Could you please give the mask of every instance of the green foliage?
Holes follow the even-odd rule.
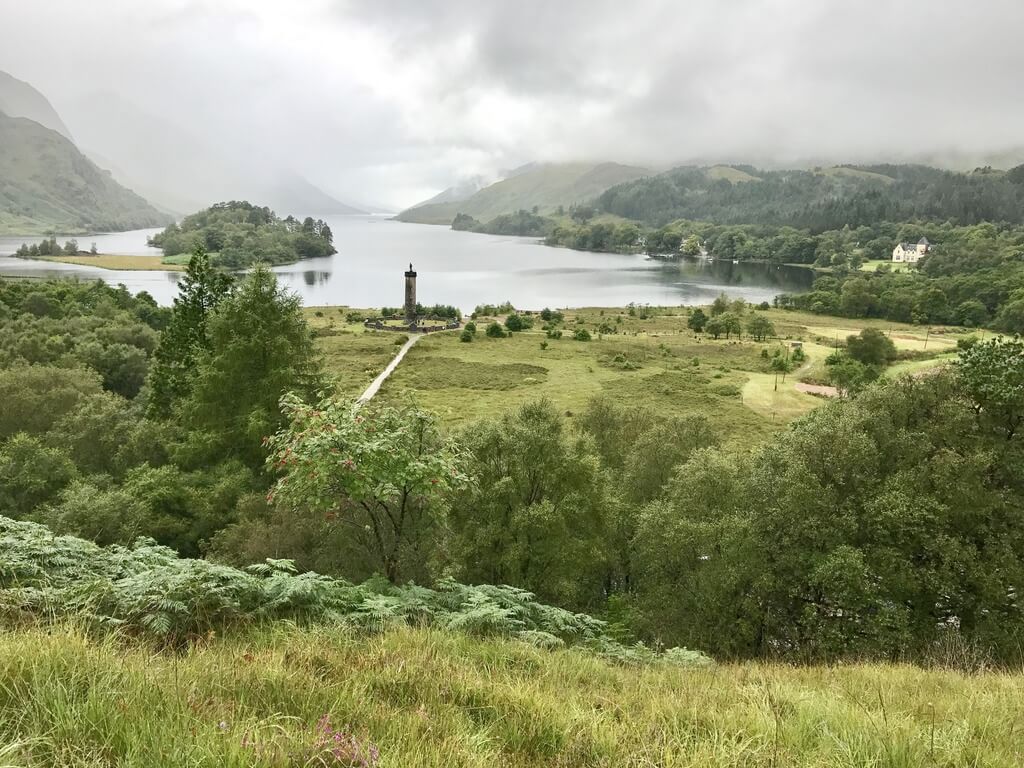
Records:
[[[759,314],[755,313],[751,315],[746,324],[747,333],[757,341],[762,341],[766,338],[776,335],[775,327],[767,318]]]
[[[846,340],[846,350],[848,355],[855,360],[867,366],[883,367],[889,364],[897,355],[896,347],[892,340],[881,331],[874,328],[865,328],[859,334],[848,336]]]
[[[1024,341],[1015,340],[993,340],[975,343],[960,351],[956,367],[957,377],[964,391],[973,403],[979,422],[994,430],[1008,441],[1013,439],[1024,421]]]
[[[708,321],[708,318],[702,309],[698,307],[692,311],[687,321],[687,325],[689,328],[697,333],[703,332]]]
[[[194,363],[192,392],[183,404],[183,418],[193,432],[191,439],[199,456],[238,457],[255,469],[266,460],[261,441],[283,424],[279,406],[280,397],[289,392],[311,397],[321,385],[320,361],[309,329],[303,317],[299,297],[280,286],[273,272],[263,265],[257,265],[232,294],[221,300],[208,320],[206,348],[198,352]]]
[[[505,321],[505,327],[511,332],[518,332],[523,330],[528,327],[527,320],[517,313],[509,314]]]
[[[772,654],[807,660],[839,657],[928,658],[953,638],[996,659],[1017,659],[1021,625],[1016,590],[1024,576],[1024,529],[1018,515],[1007,513],[1022,502],[1019,473],[1012,469],[1021,458],[1017,442],[977,424],[969,401],[952,376],[941,374],[917,380],[906,378],[868,389],[852,401],[837,401],[819,409],[742,461],[718,451],[697,452],[678,472],[666,493],[642,513],[634,551],[636,596],[644,623],[668,642],[696,645],[724,655]]]
[[[87,368],[100,373],[104,388],[128,397],[137,395],[144,381],[152,354],[157,344],[157,330],[166,323],[167,311],[159,309],[148,293],[133,297],[122,287],[114,289],[99,282],[86,284],[69,281],[2,281],[0,285],[0,365],[7,367],[20,363]]]
[[[162,336],[155,354],[156,363],[151,374],[150,413],[167,417],[173,408],[191,393],[194,384],[198,356],[210,348],[208,329],[209,316],[230,292],[232,282],[230,277],[213,269],[208,256],[202,246],[197,246],[191,258],[175,299],[170,321]]]
[[[576,329],[573,334],[574,340],[586,342],[591,341],[591,334],[586,329],[581,327]]]
[[[0,509],[13,518],[23,518],[39,505],[55,496],[75,476],[76,468],[67,456],[59,449],[46,446],[40,439],[23,433],[19,433],[0,444]]]
[[[180,224],[172,224],[149,240],[151,245],[161,248],[166,256],[188,253],[193,253],[198,249],[217,254],[216,263],[219,267],[238,269],[257,263],[282,264],[304,259],[323,257],[336,253],[333,244],[333,234],[325,222],[308,217],[301,222],[290,215],[283,220],[268,208],[255,206],[246,201],[232,201],[216,204],[205,210],[186,216]]]
[[[515,308],[509,301],[496,305],[485,304],[477,305],[472,314],[473,318],[482,317],[493,317],[510,314],[516,312]]]
[[[486,332],[486,336],[492,338],[504,338],[507,334],[500,324],[493,322],[487,326]]]
[[[358,408],[348,401],[326,400],[315,406],[306,405],[291,394],[281,401],[289,425],[266,441],[270,454],[267,465],[282,475],[271,494],[276,504],[297,508],[308,508],[336,517],[340,524],[349,525],[365,547],[376,553],[378,565],[390,581],[397,582],[405,569],[416,562],[416,555],[437,524],[438,502],[445,493],[466,483],[460,467],[459,449],[450,441],[440,437],[433,416],[412,406],[398,409],[375,405]]]
[[[446,580],[434,590],[414,586],[398,587],[377,578],[359,586],[313,573],[295,574],[291,561],[269,560],[245,571],[200,560],[181,559],[171,550],[142,539],[130,548],[115,545],[104,548],[74,537],[53,535],[45,527],[0,516],[0,611],[13,617],[32,618],[43,621],[77,616],[99,631],[113,630],[147,639],[166,647],[180,647],[218,632],[242,625],[287,620],[307,624],[340,622],[364,631],[379,632],[401,624],[427,625],[477,635],[519,638],[533,645],[544,635],[612,657],[626,650],[605,635],[604,622],[537,602],[532,594],[519,588],[491,586],[470,587]],[[707,656],[675,649],[669,663],[691,666],[708,665]],[[660,658],[652,654],[644,662]]]
[[[467,328],[464,328],[460,334],[460,341],[466,343],[472,342],[474,338],[475,334]]]
[[[735,182],[721,178],[709,168],[683,167],[621,184],[604,191],[597,199],[597,206],[605,212],[658,226],[677,219],[706,220],[722,224],[757,224],[805,228],[816,232],[871,225],[879,221],[905,221],[920,217],[969,225],[984,221],[1024,222],[1021,216],[1022,189],[1000,175],[961,174],[920,166],[879,165],[875,166],[846,166],[814,171],[741,169],[750,180]]]
[[[842,395],[849,396],[860,391],[878,378],[880,372],[878,367],[865,364],[841,352],[837,352],[830,356],[826,361],[828,368],[829,381],[837,388]]]
[[[475,481],[453,496],[449,518],[451,556],[459,577],[474,582],[514,584],[555,602],[582,607],[600,605],[600,576],[608,562],[609,495],[596,458],[585,441],[569,433],[552,404],[543,400],[506,413],[500,420],[476,424],[463,432],[462,441],[468,463],[465,470]]]
[[[37,435],[47,432],[63,417],[76,411],[85,399],[97,395],[102,391],[99,377],[93,373],[81,370],[56,368],[38,365],[26,366],[20,365],[0,371],[0,400],[3,404],[0,414],[0,440],[21,432]]]

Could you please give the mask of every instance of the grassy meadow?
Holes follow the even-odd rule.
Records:
[[[898,349],[914,358],[894,364],[889,375],[917,372],[948,361],[964,329],[922,327],[875,320],[854,320],[779,310],[763,312],[775,325],[778,338],[757,342],[748,337],[714,340],[687,328],[688,310],[681,308],[659,309],[644,319],[639,310],[592,308],[566,311],[562,339],[547,339],[538,317],[534,329],[499,339],[487,338],[483,331],[492,318],[477,319],[478,331],[473,343],[460,342],[458,333],[435,333],[419,341],[384,385],[378,397],[394,403],[411,397],[440,415],[445,424],[456,427],[545,396],[569,417],[581,411],[592,397],[601,395],[667,415],[703,414],[734,441],[751,444],[823,403],[821,398],[794,390],[795,381],[826,382],[825,360],[836,343],[868,326],[888,332]],[[346,319],[349,308],[308,308],[306,314],[340,392],[355,397],[381,372],[406,337],[402,334],[369,331]],[[761,350],[784,350],[799,339],[808,358],[798,370],[777,380]],[[572,339],[575,328],[586,328],[593,338],[588,343]],[[616,332],[598,332],[602,324]]]
[[[96,255],[89,255],[41,257],[44,260],[95,267],[104,269],[128,271],[169,270],[183,271],[187,266],[187,261],[170,262],[157,255],[129,255],[100,254]]]
[[[1024,761],[1021,714],[1024,676],[994,672],[964,673],[891,664],[795,667],[757,663],[727,664],[709,668],[623,667],[571,650],[545,651],[517,642],[405,628],[367,638],[342,631],[279,628],[210,639],[178,656],[112,640],[94,641],[71,628],[0,633],[0,765],[25,768],[130,766],[134,768],[359,765],[360,761],[319,761],[317,723],[326,717],[332,731],[344,731],[348,751],[382,767],[457,766],[757,767],[796,766],[1020,766]]]

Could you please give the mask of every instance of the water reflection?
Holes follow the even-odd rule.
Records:
[[[311,287],[324,284],[330,277],[331,273],[328,271],[321,271],[307,270],[302,273],[304,284]]]
[[[806,290],[814,277],[810,270],[746,262],[701,261],[659,262],[640,255],[594,253],[547,247],[532,239],[454,232],[447,227],[405,224],[378,217],[347,216],[329,218],[338,252],[335,256],[274,268],[283,284],[300,295],[305,305],[394,306],[403,303],[404,272],[411,261],[418,272],[418,297],[423,304],[446,303],[468,310],[481,303],[496,303],[508,300],[523,308],[597,306],[622,306],[631,302],[661,305],[708,303],[721,292],[757,303],[770,300],[779,293]],[[93,267],[14,259],[0,255],[0,274],[48,277],[60,275],[122,283],[134,292],[146,289],[161,304],[170,304],[176,294],[181,272],[104,270]],[[81,243],[99,239],[101,252],[142,253],[152,229],[113,235],[79,238]],[[23,238],[0,239],[0,254],[12,252]]]

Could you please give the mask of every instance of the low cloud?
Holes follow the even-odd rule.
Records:
[[[75,123],[97,122],[89,112],[91,93],[111,92],[140,110],[182,127],[237,165],[265,163],[293,170],[341,199],[407,205],[465,177],[485,175],[529,161],[616,160],[660,167],[691,160],[784,164],[928,158],[966,164],[992,157],[1018,161],[1024,102],[1015,98],[1024,57],[1015,38],[1024,24],[1024,5],[1008,0],[980,0],[970,5],[918,0],[807,3],[796,0],[703,0],[698,2],[585,0],[472,2],[468,0],[392,0],[296,3],[182,0],[109,0],[100,6],[69,0],[28,3],[0,0],[0,68],[31,82],[49,96],[75,133]]]

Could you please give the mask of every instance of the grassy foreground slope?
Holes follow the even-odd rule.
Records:
[[[358,760],[317,762],[317,722],[326,716],[332,727],[355,737],[346,749],[379,766],[701,766],[1016,766],[1024,762],[1019,703],[1024,695],[1024,676],[989,672],[973,674],[885,665],[797,668],[753,663],[696,669],[622,667],[573,651],[544,651],[516,642],[405,628],[366,639],[339,631],[283,629],[228,638],[214,637],[178,657],[106,641],[98,644],[71,630],[0,633],[0,765],[79,768],[128,765],[132,768],[363,765]]]

